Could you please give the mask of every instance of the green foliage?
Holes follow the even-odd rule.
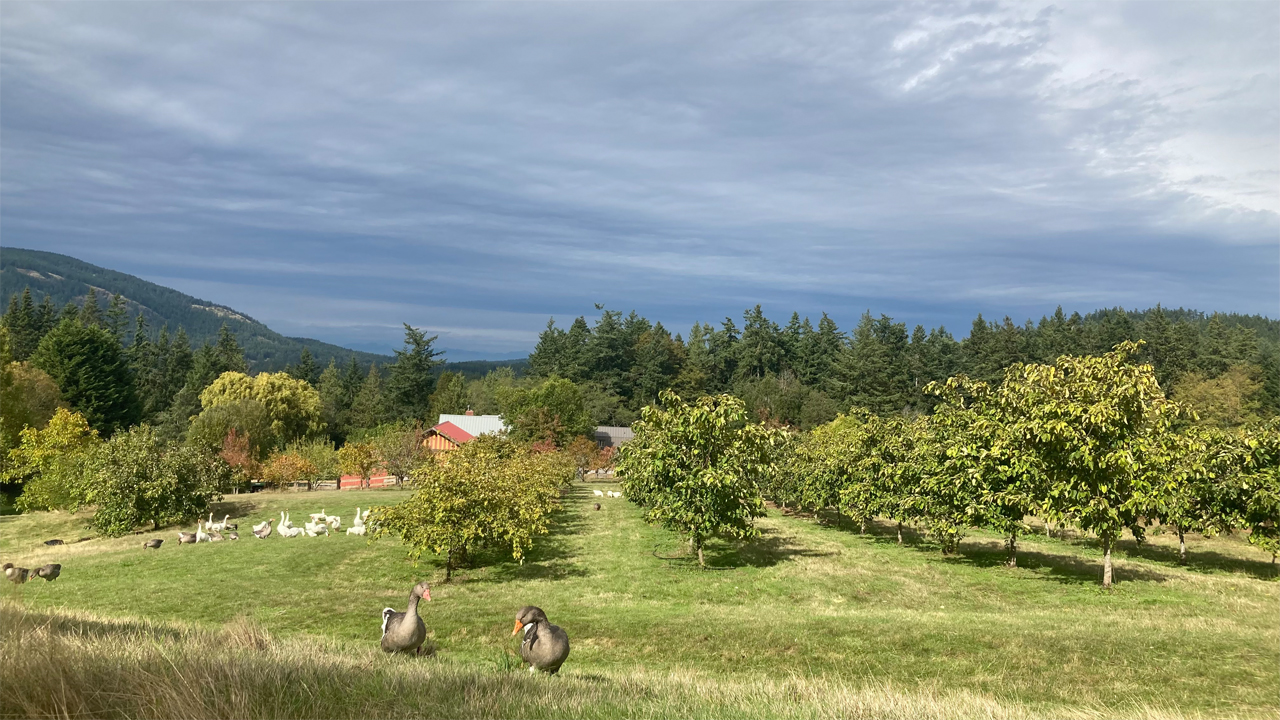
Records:
[[[332,441],[327,438],[318,437],[294,441],[287,446],[286,451],[307,461],[314,469],[314,473],[306,479],[310,487],[314,487],[319,482],[338,482],[342,473],[339,461],[338,452]]]
[[[358,475],[361,479],[361,487],[368,487],[370,478],[374,470],[377,469],[382,460],[377,448],[372,442],[347,442],[337,452],[340,471],[344,474]]]
[[[436,388],[430,399],[430,407],[437,420],[440,414],[463,414],[470,406],[469,394],[466,379],[462,375],[444,371],[437,380]]]
[[[1272,554],[1273,566],[1280,551],[1280,420],[1273,420],[1253,434],[1243,438],[1242,447],[1244,454],[1243,471],[1238,479],[1239,496],[1238,506],[1243,516],[1243,522],[1250,530],[1249,541]]]
[[[445,554],[446,578],[477,549],[486,546],[508,547],[516,560],[522,559],[537,537],[547,532],[550,513],[560,506],[560,490],[574,480],[574,459],[563,453],[535,453],[527,447],[505,438],[482,436],[420,466],[413,474],[416,489],[412,497],[399,505],[375,507],[369,519],[378,537],[395,534],[403,540],[415,560],[427,552]]]
[[[10,362],[7,344],[8,329],[0,327],[0,477],[7,473],[9,452],[18,446],[21,431],[28,427],[39,429],[45,426],[57,408],[63,405],[58,388],[48,374],[24,362]]]
[[[241,372],[225,372],[199,395],[206,412],[245,400],[254,400],[264,408],[269,419],[271,431],[279,443],[287,443],[322,430],[320,395],[305,381],[296,379],[285,373],[263,373],[251,378]]]
[[[205,453],[217,453],[221,451],[227,438],[233,433],[247,444],[248,456],[259,463],[283,443],[274,430],[270,413],[262,403],[252,397],[219,404],[202,412],[193,420],[187,433],[187,442]]]
[[[565,447],[574,437],[592,435],[596,426],[585,405],[581,391],[575,384],[566,379],[552,377],[533,387],[511,387],[500,396],[503,416],[512,428],[511,437],[522,442],[552,441],[559,447]]]
[[[1174,387],[1173,396],[1178,402],[1194,410],[1202,424],[1222,428],[1232,428],[1260,422],[1262,418],[1264,393],[1261,369],[1251,365],[1236,364],[1229,367],[1217,377],[1206,377],[1199,372],[1191,372],[1183,375]]]
[[[662,395],[663,407],[650,406],[643,410],[641,420],[634,425],[635,438],[621,447],[616,467],[627,497],[647,510],[647,520],[680,533],[691,541],[702,563],[702,548],[707,538],[718,535],[747,539],[757,534],[752,520],[763,515],[764,509],[761,491],[773,470],[777,447],[783,443],[783,434],[748,422],[743,401],[731,396],[704,397],[690,405],[671,392]]]
[[[97,431],[91,427],[82,415],[59,407],[44,428],[27,427],[22,430],[17,446],[9,451],[6,471],[2,479],[9,482],[25,481],[23,492],[17,503],[20,508],[26,510],[70,509],[77,505],[76,498],[79,469],[86,454],[100,443]]]
[[[350,429],[365,428],[374,428],[386,422],[390,414],[383,391],[382,378],[376,363],[370,365],[369,371],[351,402],[350,411]]]
[[[229,468],[222,461],[186,445],[164,443],[149,426],[141,426],[118,434],[86,455],[81,476],[78,501],[81,506],[97,506],[91,524],[100,532],[109,536],[125,535],[147,521],[155,528],[194,518],[206,511],[210,502],[219,497],[217,489],[228,482]]]
[[[386,390],[387,400],[395,418],[426,423],[431,421],[429,400],[435,388],[435,368],[443,364],[437,357],[443,354],[432,347],[437,336],[426,337],[424,332],[405,323],[405,343],[403,349],[397,350],[395,363],[390,366]]]
[[[31,358],[31,364],[47,373],[61,391],[63,399],[74,409],[83,414],[91,425],[106,437],[139,421],[142,408],[135,390],[134,380],[118,339],[104,328],[69,319],[61,322],[44,336]]]

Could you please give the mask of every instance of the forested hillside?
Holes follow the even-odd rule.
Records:
[[[366,367],[373,361],[382,366],[393,359],[389,356],[357,351],[311,339],[286,337],[248,316],[231,308],[202,300],[134,276],[93,265],[68,256],[47,252],[5,247],[0,253],[0,290],[5,300],[29,287],[35,303],[40,303],[47,294],[58,311],[68,303],[82,305],[90,287],[95,288],[97,300],[105,310],[112,295],[123,296],[130,321],[140,312],[153,332],[166,325],[173,334],[181,326],[194,346],[216,341],[221,327],[225,323],[243,349],[246,360],[253,371],[277,371],[299,361],[303,348],[308,349],[316,362],[326,366],[331,358],[346,363],[354,354],[359,364]]]

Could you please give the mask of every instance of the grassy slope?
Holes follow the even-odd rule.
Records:
[[[571,634],[573,650],[564,674],[581,679],[599,676],[615,682],[644,678],[728,687],[793,680],[836,684],[843,694],[886,683],[909,693],[975,693],[1005,708],[1032,707],[1058,714],[1064,707],[1131,714],[1145,707],[1228,716],[1274,716],[1280,676],[1279,588],[1266,557],[1235,538],[1193,541],[1191,568],[1178,568],[1168,535],[1120,557],[1117,590],[1106,594],[1097,585],[1099,553],[1085,541],[1028,539],[1018,569],[1004,569],[998,539],[981,535],[966,541],[962,555],[945,559],[928,546],[894,545],[887,529],[871,537],[774,512],[760,524],[764,538],[742,547],[716,546],[709,560],[724,569],[700,571],[686,559],[662,560],[681,551],[671,535],[642,524],[639,511],[624,500],[603,499],[601,512],[589,509],[595,499],[579,485],[552,533],[522,566],[494,556],[450,585],[437,584],[425,613],[442,669],[493,674],[509,664],[511,619],[519,605],[538,604]],[[29,566],[59,560],[65,575],[53,584],[4,585],[0,597],[17,599],[34,612],[55,608],[87,610],[106,617],[139,617],[212,627],[247,617],[277,636],[308,639],[378,663],[374,647],[383,605],[401,606],[416,579],[443,576],[435,565],[410,566],[397,542],[346,537],[255,540],[247,524],[288,507],[296,520],[322,507],[347,517],[357,504],[396,501],[398,490],[359,493],[265,494],[228,499],[247,541],[178,547],[171,530],[159,534],[170,541],[159,553],[138,548],[145,535],[45,549],[41,539],[86,535],[77,519],[45,514],[0,518],[0,558]],[[693,692],[683,685],[691,701],[706,697],[705,715],[730,714],[734,705],[714,706],[712,690]]]

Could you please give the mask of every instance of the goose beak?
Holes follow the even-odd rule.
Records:
[[[524,625],[520,621],[516,620],[514,624],[514,628],[512,634],[514,636],[519,633],[523,626]]]

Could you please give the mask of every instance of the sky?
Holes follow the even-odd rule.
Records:
[[[1280,316],[1280,2],[945,3],[527,2],[36,3],[7,0],[0,5],[0,244],[64,253],[236,308],[280,331],[380,353],[401,345],[403,321],[430,330],[454,360],[526,355],[547,321],[599,316],[595,306],[637,312],[682,333],[695,321],[718,322],[760,302],[773,320],[826,312],[846,330],[866,311],[965,335],[974,315],[1022,321],[1052,312],[1163,305]]]

